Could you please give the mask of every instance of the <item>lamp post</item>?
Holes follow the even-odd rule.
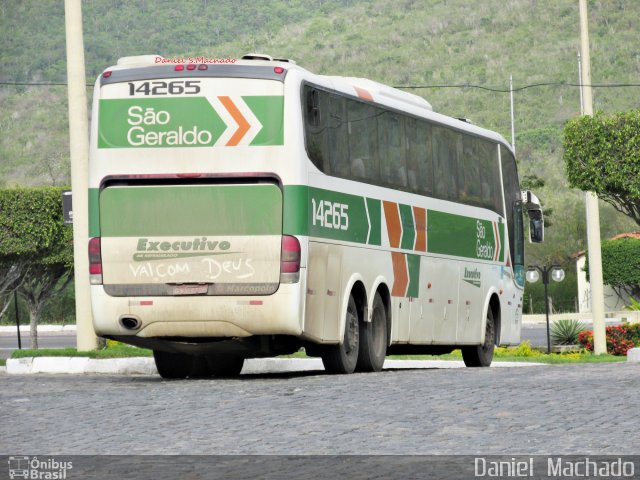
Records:
[[[549,312],[548,285],[550,276],[556,282],[564,281],[565,273],[560,265],[549,265],[541,267],[537,265],[530,265],[526,273],[526,280],[531,283],[537,282],[540,278],[541,273],[544,287],[545,308],[547,335],[547,353],[551,353],[550,329]]]

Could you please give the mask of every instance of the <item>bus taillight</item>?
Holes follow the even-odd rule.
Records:
[[[88,248],[89,256],[89,263],[90,283],[93,285],[101,285],[103,282],[102,271],[101,248],[101,237],[95,237],[90,239]]]
[[[293,236],[283,235],[281,242],[281,268],[280,283],[295,283],[299,280],[299,276],[301,253],[300,244],[297,238]]]

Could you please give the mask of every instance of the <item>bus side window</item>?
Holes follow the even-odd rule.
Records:
[[[433,192],[433,173],[432,158],[431,127],[428,123],[419,121],[412,118],[407,118],[404,125],[407,142],[407,151],[406,155],[407,169],[407,180],[409,189],[416,193],[431,195]]]
[[[305,133],[306,147],[309,158],[318,169],[325,172],[328,167],[327,157],[326,118],[327,101],[328,93],[306,86],[305,89]]]
[[[482,142],[480,152],[480,172],[482,195],[485,206],[499,214],[504,215],[502,200],[500,181],[500,176],[498,162],[498,145],[488,142]]]
[[[461,193],[460,200],[465,203],[479,206],[483,206],[483,201],[481,195],[481,189],[479,181],[480,174],[477,139],[466,135],[463,139],[463,145],[461,163],[462,168],[460,180],[461,186]]]
[[[429,195],[433,195],[433,158],[432,135],[432,129],[431,125],[425,122],[419,122],[417,132],[417,151],[419,187],[420,193]]]
[[[403,145],[401,141],[401,133],[400,122],[396,114],[386,111],[378,116],[378,141],[380,157],[380,176],[383,184],[393,187],[405,188],[407,185],[405,159]]]
[[[348,100],[347,105],[349,124],[348,124],[351,177],[375,183],[379,180],[378,172],[376,123],[375,119],[376,109],[372,106],[353,100]]]
[[[350,176],[349,153],[346,108],[346,99],[335,95],[329,95],[328,142],[328,148],[329,160],[331,168],[331,174],[338,176],[347,178]]]
[[[410,117],[405,119],[404,126],[406,146],[407,179],[407,185],[410,191],[417,193],[419,192],[418,179],[418,146],[416,124],[417,123],[415,119]]]
[[[434,139],[433,143],[434,159],[434,188],[436,197],[441,198],[446,200],[457,201],[458,197],[458,187],[457,176],[458,164],[456,139],[456,133],[446,128],[440,127],[435,127],[433,133]]]
[[[524,230],[522,214],[522,204],[516,163],[515,159],[509,150],[503,146],[500,146],[501,160],[505,203],[506,209],[505,215],[508,225],[510,254],[514,265],[523,267],[524,263],[524,253],[523,248],[524,240]]]
[[[316,127],[316,128],[320,126],[320,105],[319,94],[318,90],[308,88],[306,94],[306,104],[307,124],[311,127]]]

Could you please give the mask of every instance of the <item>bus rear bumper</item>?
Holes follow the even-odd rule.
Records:
[[[303,281],[295,284],[281,284],[277,292],[268,296],[240,296],[226,297],[204,296],[164,297],[113,297],[106,294],[102,286],[91,286],[91,292],[94,329],[98,335],[112,337],[131,337],[146,338],[169,337],[212,338],[247,337],[257,335],[285,335],[298,336],[302,333],[303,319]],[[134,323],[136,328],[126,328]]]

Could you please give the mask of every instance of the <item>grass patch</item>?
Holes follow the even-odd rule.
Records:
[[[550,364],[595,363],[624,362],[627,358],[624,356],[616,356],[608,354],[596,355],[585,349],[576,352],[547,354],[532,348],[529,342],[526,341],[516,347],[499,347],[494,350],[494,362],[525,362]],[[460,350],[454,350],[452,353],[438,356],[428,355],[403,355],[389,356],[390,359],[423,360],[462,360],[462,355]]]
[[[10,358],[41,357],[85,357],[102,359],[115,358],[142,357],[150,357],[154,354],[150,350],[117,343],[110,345],[104,349],[85,352],[79,352],[74,348],[71,347],[65,348],[39,349],[35,350],[30,349],[14,350]]]
[[[616,356],[608,354],[596,355],[586,349],[578,352],[547,354],[532,348],[528,342],[524,342],[517,347],[500,347],[495,349],[494,356],[494,362],[530,362],[552,364],[605,363],[626,361],[626,356]],[[75,357],[104,358],[152,357],[152,350],[131,346],[109,340],[107,348],[86,352],[79,352],[74,348],[40,349],[36,350],[26,349],[13,351],[10,358],[41,357]],[[451,353],[443,355],[391,355],[386,358],[397,360],[462,360],[461,350],[455,350]],[[302,349],[294,354],[281,356],[285,358],[308,358]],[[0,359],[0,365],[5,365],[5,361]]]
[[[529,342],[526,341],[516,347],[499,347],[494,350],[494,362],[523,362],[553,364],[599,363],[620,362],[626,361],[626,356],[616,356],[608,354],[596,355],[585,349],[576,352],[547,354],[532,348]],[[458,349],[448,354],[438,355],[391,355],[386,358],[396,360],[455,360],[462,361],[462,352]],[[294,354],[285,356],[289,358],[306,358],[304,351],[299,351]]]
[[[6,359],[0,359],[0,367],[6,366]]]

